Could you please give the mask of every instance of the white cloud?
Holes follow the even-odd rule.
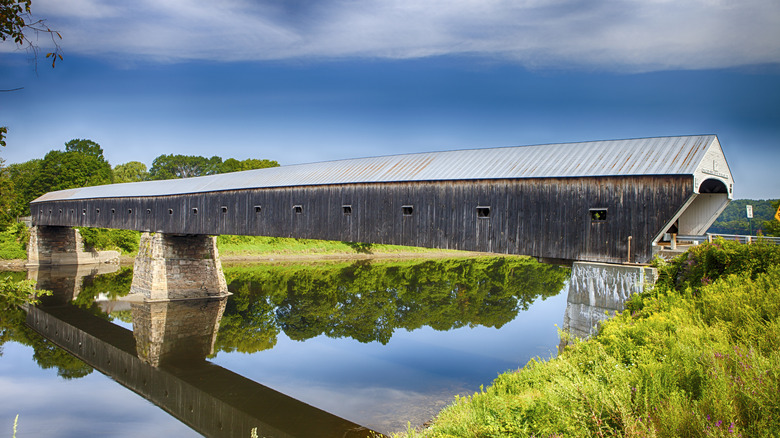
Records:
[[[454,54],[506,59],[526,66],[557,67],[579,66],[623,70],[694,69],[780,62],[780,2],[761,0],[728,1],[724,0],[556,0],[552,1],[468,0],[451,1],[385,0],[267,1],[229,0],[202,2],[194,0],[140,1],[130,4],[116,0],[39,0],[34,4],[37,14],[49,19],[49,24],[63,33],[65,52],[99,56],[114,54],[128,59],[143,58],[177,60],[198,59],[220,61],[355,57],[408,58]]]

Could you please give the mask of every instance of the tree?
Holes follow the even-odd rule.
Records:
[[[63,38],[59,32],[51,29],[45,24],[45,20],[33,18],[31,8],[32,0],[0,0],[0,40],[5,41],[9,39],[16,45],[20,47],[24,47],[32,53],[37,60],[38,47],[29,36],[29,32],[33,32],[36,36],[41,33],[49,34],[54,46],[54,51],[46,54],[46,58],[51,58],[53,68],[58,60],[63,60],[62,51],[57,42]],[[2,140],[2,132],[0,132],[0,140]]]
[[[29,202],[50,191],[113,183],[113,173],[110,165],[103,156],[103,151],[100,145],[90,140],[74,139],[65,144],[67,151],[52,150],[41,160],[31,160],[25,163],[10,165],[9,169],[16,193],[15,205],[13,210],[16,215],[24,215],[29,214]]]
[[[773,217],[772,219],[763,222],[762,226],[763,234],[771,236],[780,236],[780,221]],[[774,200],[771,205],[774,211],[777,212],[780,207],[780,200]]]
[[[169,155],[162,155],[155,158],[149,171],[150,179],[155,180],[160,180],[180,178],[185,178],[209,175],[220,173],[220,167],[222,164],[222,159],[216,155],[209,159],[201,156]]]
[[[8,172],[13,185],[13,198],[11,202],[11,214],[15,217],[25,215],[28,210],[29,202],[46,192],[45,188],[39,178],[40,174],[41,159],[34,159],[23,163],[16,163],[8,166]]]
[[[261,159],[247,159],[240,161],[230,157],[223,162],[219,173],[228,173],[232,172],[250,170],[274,167],[278,167],[279,163],[273,160]]]
[[[145,181],[149,179],[150,177],[149,173],[145,164],[138,161],[131,161],[129,162],[115,166],[113,170],[115,183],[123,183]]]

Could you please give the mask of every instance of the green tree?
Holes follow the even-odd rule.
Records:
[[[46,192],[45,188],[39,178],[40,174],[41,159],[34,159],[26,162],[11,164],[8,168],[9,175],[13,185],[13,198],[11,201],[11,214],[15,217],[25,215],[29,210],[29,202]]]
[[[773,217],[772,219],[763,222],[761,227],[764,234],[771,236],[780,236],[780,221]],[[776,213],[780,205],[780,200],[772,201],[772,208]]]
[[[215,156],[209,159],[201,156],[171,155],[162,155],[155,158],[149,171],[150,180],[160,180],[193,177],[218,174],[222,163],[222,158]]]
[[[44,158],[41,164],[40,175],[42,185],[46,188],[41,194],[51,191],[113,183],[113,176],[110,164],[104,158],[77,152],[50,151]]]
[[[4,165],[4,161],[0,156],[0,191],[3,195],[0,198],[0,228],[3,228],[12,222],[14,218],[13,211],[15,192],[13,182],[10,177],[10,174],[8,170]]]
[[[41,160],[36,159],[23,163],[9,166],[10,177],[13,182],[16,195],[12,209],[14,215],[29,215],[29,202],[50,191],[113,183],[113,173],[110,165],[104,158],[102,148],[96,143],[90,140],[75,139],[65,144],[67,151],[52,150]]]
[[[234,158],[229,158],[224,161],[220,169],[220,173],[226,173],[249,170],[274,167],[278,167],[280,165],[277,161],[265,159],[246,159],[240,161]]]
[[[150,178],[149,173],[145,164],[138,161],[132,161],[115,166],[113,170],[115,183],[122,183],[146,181]]]

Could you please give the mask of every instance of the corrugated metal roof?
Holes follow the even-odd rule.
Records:
[[[717,137],[713,135],[698,136],[665,137],[478,149],[385,156],[294,165],[192,178],[96,186],[47,193],[33,202],[56,200],[116,197],[147,197],[241,189],[383,182],[572,177],[693,174],[707,149]]]

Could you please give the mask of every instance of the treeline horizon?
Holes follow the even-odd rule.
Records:
[[[105,157],[103,148],[96,142],[86,139],[74,139],[64,144],[65,150],[51,150],[42,158],[37,158],[24,162],[4,165],[4,159],[0,159],[0,227],[5,227],[19,218],[30,214],[29,203],[47,192],[98,185],[194,177],[280,166],[276,160],[250,158],[242,160],[231,158],[224,159],[216,155],[209,158],[197,155],[163,154],[155,158],[150,168],[140,161],[131,161],[112,166]]]
[[[716,220],[708,230],[708,233],[717,234],[754,235],[780,236],[780,223],[774,217],[780,205],[780,200],[766,200],[738,199],[731,202]],[[753,217],[752,219],[747,218],[746,205],[752,205]]]

